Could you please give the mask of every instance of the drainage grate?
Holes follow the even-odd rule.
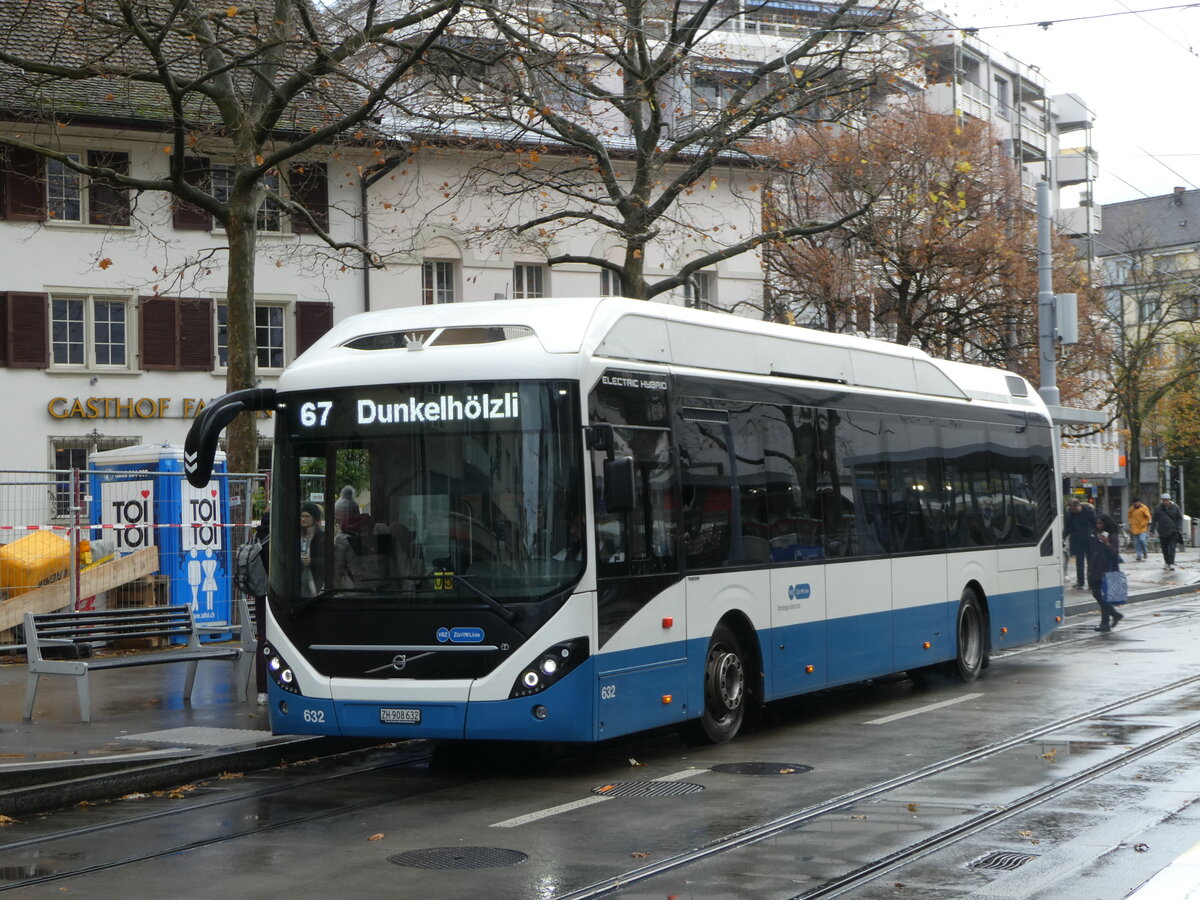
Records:
[[[745,762],[743,763],[730,763],[718,764],[711,767],[712,771],[725,774],[740,775],[788,775],[805,773],[813,770],[811,766],[789,763],[763,762]]]
[[[1039,854],[1032,854],[1007,851],[994,851],[968,864],[968,868],[1011,871],[1016,869],[1033,859],[1038,858]]]
[[[643,782],[621,782],[608,784],[593,788],[593,793],[607,797],[652,797],[677,796],[697,793],[705,789],[702,785],[686,782],[647,781]]]
[[[501,848],[477,847],[449,847],[447,848],[430,848],[407,851],[388,857],[388,861],[396,865],[426,869],[476,869],[518,865],[528,858],[524,852]]]
[[[37,863],[26,863],[28,864],[0,866],[0,881],[22,881],[28,879],[46,877],[57,873]]]

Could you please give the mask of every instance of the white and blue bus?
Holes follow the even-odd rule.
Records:
[[[1055,628],[1064,612],[1053,429],[1046,408],[1024,378],[995,369],[940,361],[909,347],[647,302],[602,298],[483,302],[389,310],[355,316],[338,324],[281,375],[276,388],[235,392],[208,405],[188,434],[189,479],[206,483],[220,430],[242,409],[270,409],[275,422],[267,636],[270,720],[276,733],[405,738],[595,741],[666,725],[686,725],[707,741],[728,741],[764,702],[898,672],[940,668],[970,682],[988,663],[990,651],[1037,641]],[[323,530],[306,566],[300,554],[300,508],[315,497],[325,499]]]

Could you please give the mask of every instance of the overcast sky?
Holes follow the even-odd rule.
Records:
[[[1095,191],[1096,200],[1103,204],[1169,193],[1177,185],[1200,190],[1200,29],[1200,4],[1182,4],[1161,0],[973,0],[926,0],[927,9],[942,8],[958,26],[979,28],[979,38],[1038,69],[1047,80],[1048,93],[1077,93],[1096,114],[1091,143],[1099,153],[1100,174]],[[1063,189],[1062,206],[1077,205],[1078,188]],[[1070,147],[1076,135],[1066,135],[1063,144]],[[1044,29],[1033,23],[1054,22]]]

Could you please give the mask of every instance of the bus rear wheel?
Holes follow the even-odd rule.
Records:
[[[704,707],[695,727],[696,737],[711,743],[723,743],[729,741],[738,733],[746,714],[747,696],[746,655],[738,637],[728,626],[721,624],[716,628],[708,646],[704,671]]]
[[[974,681],[985,666],[987,658],[985,617],[982,605],[975,592],[968,588],[963,591],[955,619],[956,658],[948,664],[950,674],[962,681],[968,683]]]

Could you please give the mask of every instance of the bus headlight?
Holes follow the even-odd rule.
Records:
[[[510,698],[519,698],[539,693],[545,690],[587,659],[589,654],[587,638],[577,638],[551,646],[539,655],[525,668],[517,679],[510,693]]]
[[[267,672],[276,685],[287,692],[299,695],[301,693],[296,683],[294,673],[291,668],[271,645],[264,644],[261,651],[267,660]]]

